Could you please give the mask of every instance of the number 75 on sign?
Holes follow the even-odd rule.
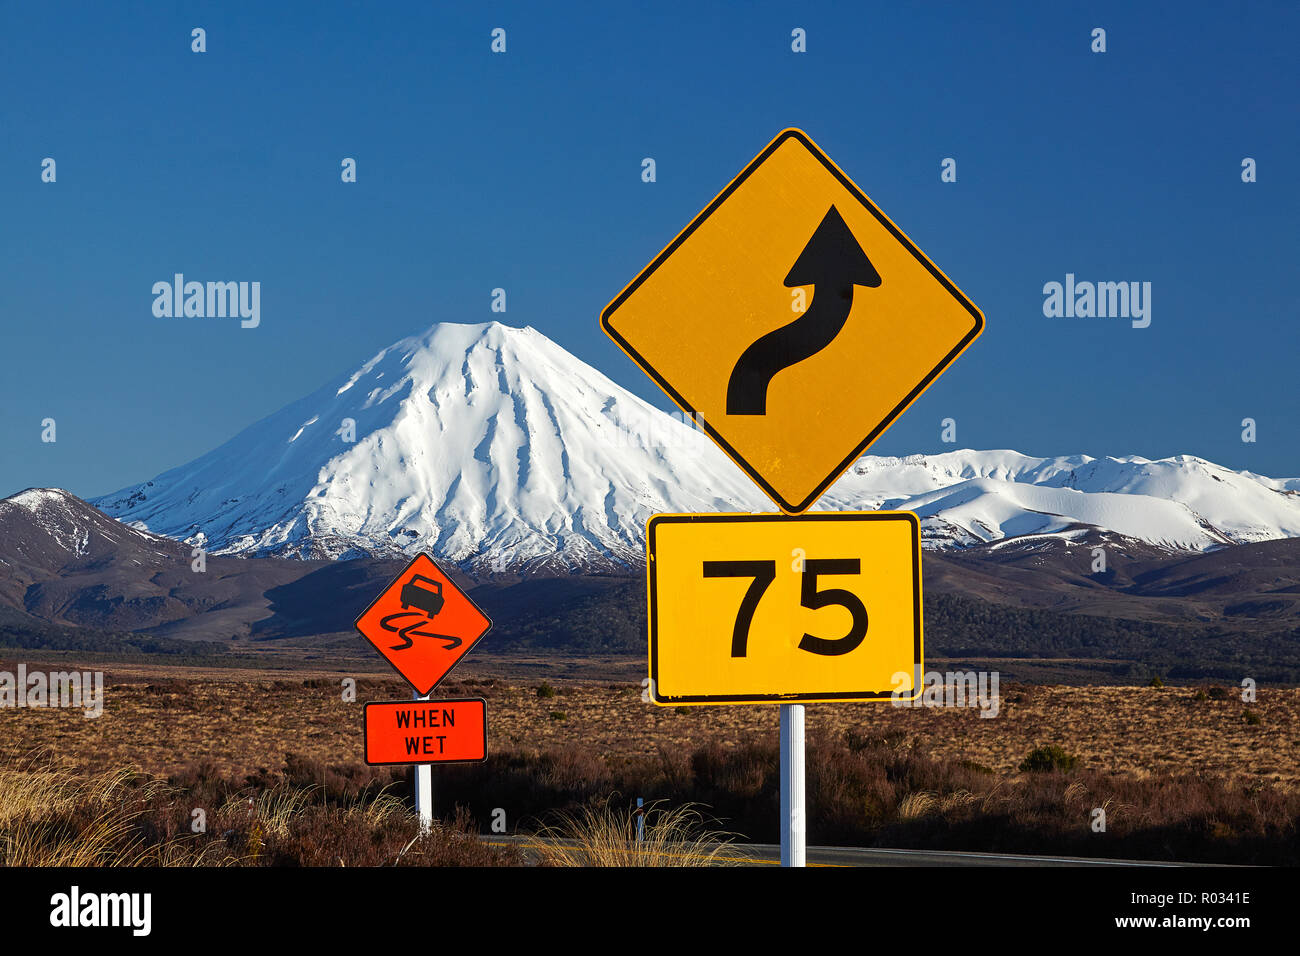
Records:
[[[665,705],[914,699],[921,686],[923,651],[919,521],[911,512],[821,512],[795,517],[772,514],[655,515],[647,525],[650,677],[650,699]]]

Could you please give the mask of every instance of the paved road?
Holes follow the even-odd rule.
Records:
[[[992,866],[1041,867],[1081,866],[1098,867],[1184,866],[1180,863],[1132,861],[1069,857],[946,851],[870,848],[807,847],[807,861],[810,866],[886,867],[897,866],[983,867]],[[755,863],[779,865],[781,848],[776,845],[751,845],[737,847],[740,851],[753,859]]]
[[[810,846],[806,849],[808,866],[841,867],[896,867],[900,866],[977,867],[999,866],[1022,867],[1168,867],[1201,866],[1205,864],[1193,864],[1049,856],[948,851]],[[781,849],[776,845],[752,844],[735,844],[734,849],[750,866],[779,865]],[[514,844],[528,850],[539,846],[535,837],[524,835],[484,835],[485,842],[494,845]]]

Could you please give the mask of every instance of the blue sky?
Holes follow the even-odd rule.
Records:
[[[995,4],[856,5],[789,2],[746,4],[4,4],[0,54],[0,495],[39,485],[99,495],[190,460],[401,337],[440,321],[530,324],[640,395],[668,408],[667,398],[599,331],[599,311],[782,127],[801,126],[987,314],[987,332],[873,448],[874,453],[941,452],[940,419],[957,418],[957,447],[1012,448],[1031,454],[1191,454],[1276,476],[1300,476],[1296,267],[1297,46],[1300,9],[1294,4]],[[178,271],[195,280],[260,280],[262,322],[155,319],[151,286]],[[1153,323],[1043,317],[1043,284],[1069,274],[1088,280],[1151,282]],[[358,183],[340,183],[341,158],[357,159]],[[508,290],[508,313],[489,312],[492,288]],[[207,53],[190,52],[190,28],[207,29]],[[507,29],[507,53],[489,52],[492,28]],[[957,159],[958,182],[940,182],[942,158]],[[1092,28],[1107,29],[1107,53],[1090,52]],[[790,52],[792,28],[806,29],[808,53]],[[1242,418],[1258,420],[1258,442],[1241,442]],[[1257,159],[1258,183],[1241,182],[1241,160]],[[44,417],[57,419],[57,443],[39,441]],[[55,157],[58,182],[42,184],[40,162]],[[656,159],[657,183],[641,182],[641,159]]]

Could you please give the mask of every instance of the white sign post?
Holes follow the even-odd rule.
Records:
[[[781,839],[781,866],[786,867],[804,867],[806,858],[805,767],[805,732],[803,704],[780,704],[780,780],[781,784],[780,809],[782,822]]]
[[[432,797],[431,764],[415,764],[414,768],[415,776],[415,801],[416,811],[419,818],[421,831],[426,833],[431,829],[433,812],[432,803]],[[431,694],[421,695],[417,693],[413,696],[416,701],[427,701],[431,699]]]

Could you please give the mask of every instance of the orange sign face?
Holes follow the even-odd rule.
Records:
[[[355,627],[421,695],[427,695],[491,627],[491,621],[426,554],[417,556],[356,620]]]
[[[486,703],[480,698],[371,702],[365,705],[365,759],[369,765],[400,765],[476,761],[486,760]]]

